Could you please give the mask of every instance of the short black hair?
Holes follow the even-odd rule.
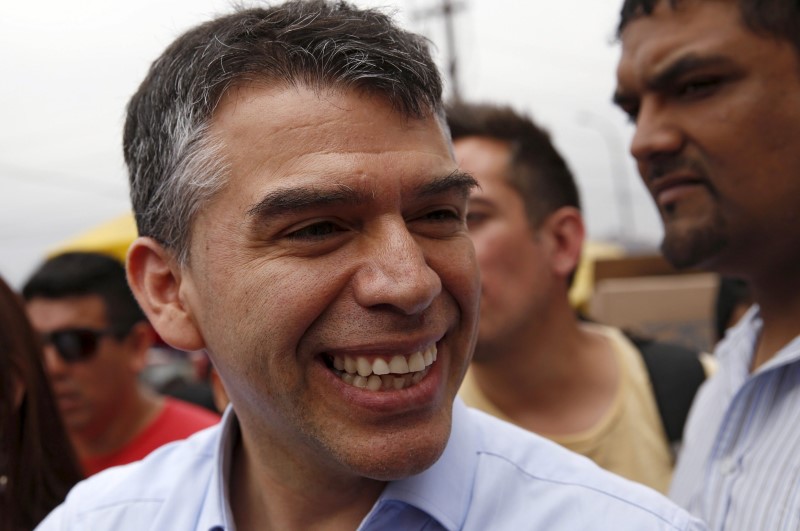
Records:
[[[485,104],[473,104],[459,102],[446,106],[447,119],[453,140],[471,136],[485,137],[508,143],[511,151],[509,182],[522,196],[531,225],[536,228],[553,212],[565,206],[571,206],[580,209],[580,197],[574,177],[564,159],[555,148],[547,131],[538,125],[529,117],[515,111],[510,107]]]
[[[22,292],[24,298],[28,301],[38,297],[50,299],[60,299],[78,296],[98,295],[104,301],[107,319],[110,327],[117,333],[127,333],[137,323],[146,319],[144,314],[134,297],[128,285],[124,265],[114,258],[99,253],[89,252],[68,252],[49,258],[37,269],[24,286]]]

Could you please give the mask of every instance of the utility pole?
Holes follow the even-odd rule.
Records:
[[[451,85],[452,97],[453,101],[460,101],[461,95],[458,74],[458,63],[456,46],[455,41],[455,32],[453,19],[455,14],[466,7],[464,3],[451,0],[441,0],[439,5],[426,9],[417,11],[413,16],[413,20],[418,21],[432,18],[443,17],[445,26],[445,33],[446,57],[447,71]]]

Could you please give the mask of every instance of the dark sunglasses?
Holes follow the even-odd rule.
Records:
[[[112,329],[97,330],[91,329],[64,329],[42,334],[41,335],[42,341],[44,345],[52,344],[64,362],[69,363],[80,362],[89,360],[96,354],[98,343],[101,337],[110,335],[121,336],[120,332]]]

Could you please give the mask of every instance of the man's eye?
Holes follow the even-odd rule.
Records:
[[[414,231],[422,235],[426,235],[432,237],[446,237],[466,230],[464,216],[461,211],[455,206],[450,207],[436,208],[427,211],[423,211],[409,218],[407,222],[410,226],[414,227]]]
[[[480,225],[488,219],[488,214],[481,212],[469,212],[466,217],[467,224],[468,228],[473,229]]]
[[[687,81],[677,86],[677,94],[682,97],[698,97],[712,93],[720,84],[722,80],[718,77],[704,77]]]
[[[317,222],[290,233],[286,237],[293,240],[309,240],[322,239],[341,230],[337,225],[332,222],[324,221],[326,222]]]
[[[451,221],[453,220],[460,221],[461,217],[459,213],[453,210],[447,209],[440,209],[427,213],[424,217],[426,219],[434,221]]]

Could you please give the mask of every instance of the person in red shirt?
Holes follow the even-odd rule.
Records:
[[[219,421],[219,415],[198,406],[159,395],[142,382],[139,376],[146,364],[146,356],[155,339],[155,334],[128,288],[123,265],[113,258],[98,253],[72,252],[50,258],[33,275],[23,289],[31,322],[43,339],[45,366],[64,422],[85,474],[90,475],[109,467],[128,463],[142,458],[163,444],[184,438]]]

